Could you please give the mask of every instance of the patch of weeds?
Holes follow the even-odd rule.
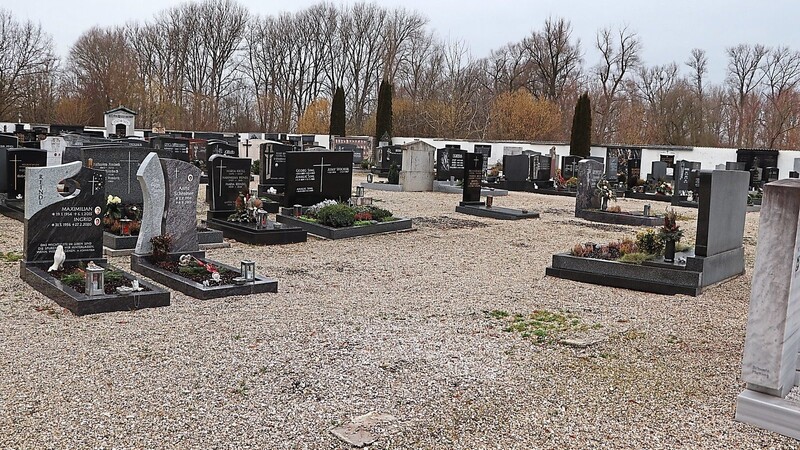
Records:
[[[493,311],[495,318],[506,321],[506,325],[502,331],[509,332],[519,333],[522,337],[535,339],[539,343],[554,342],[558,334],[568,331],[586,330],[587,326],[581,323],[580,319],[576,316],[569,313],[556,312],[552,312],[544,310],[538,310],[528,315],[524,315],[518,313],[511,315],[502,311]]]
[[[509,313],[505,311],[499,310],[493,310],[489,312],[488,313],[489,316],[496,319],[500,319],[505,318],[509,316]]]
[[[643,262],[654,258],[655,256],[647,253],[639,252],[633,253],[628,253],[619,258],[618,262],[637,265],[641,265]]]
[[[0,260],[2,260],[8,262],[17,262],[21,260],[22,258],[22,254],[18,252],[12,251],[8,251],[10,252],[4,253],[0,252]]]
[[[676,242],[675,247],[675,251],[678,252],[684,252],[689,250],[693,248],[695,246],[694,245],[686,243],[678,242]]]
[[[248,394],[249,388],[244,380],[239,381],[239,385],[235,387],[230,390],[231,393],[242,396],[246,396]]]
[[[233,336],[233,339],[236,340],[240,340],[242,339],[242,335],[238,334],[237,334]]]
[[[596,323],[591,326],[591,329],[597,330],[598,329],[602,329],[603,327],[603,325],[599,323]]]

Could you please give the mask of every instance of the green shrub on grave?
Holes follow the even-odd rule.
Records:
[[[345,204],[335,204],[322,207],[317,213],[317,219],[321,224],[337,228],[353,226],[356,213],[354,209]]]

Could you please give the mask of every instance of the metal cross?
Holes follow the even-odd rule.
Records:
[[[246,156],[249,157],[249,148],[253,145],[249,143],[250,139],[248,138],[242,146],[245,147],[246,151]]]
[[[218,183],[219,183],[219,191],[218,195],[221,196],[222,194],[221,189],[222,191],[222,185],[223,169],[228,167],[224,165],[223,159],[222,161],[221,159],[218,167],[220,172]]]
[[[92,195],[96,194],[95,193],[96,188],[96,184],[100,184],[100,181],[97,181],[95,175],[93,175],[91,181],[89,182],[92,186]]]
[[[17,155],[15,153],[14,158],[16,158],[11,160],[14,164],[14,188],[15,192],[18,188],[17,183],[18,177],[17,170],[17,164],[18,162],[22,162],[22,160],[19,160]]]
[[[141,163],[137,160],[132,160],[131,153],[129,150],[128,154],[128,158],[127,160],[123,160],[120,162],[124,162],[128,163],[128,167],[127,188],[127,193],[130,194],[131,192],[131,163],[137,163],[137,166]]]
[[[315,167],[320,167],[320,192],[322,192],[323,188],[323,176],[325,169],[325,167],[331,166],[331,164],[324,164],[324,157],[322,157],[320,163],[312,166]]]

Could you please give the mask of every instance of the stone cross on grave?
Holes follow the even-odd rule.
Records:
[[[14,163],[14,189],[16,190],[18,189],[17,182],[18,179],[17,174],[17,163],[22,161],[23,160],[19,160],[17,155],[14,155],[14,159],[10,161]]]
[[[222,188],[223,182],[222,184],[223,173],[223,169],[227,168],[228,167],[224,165],[223,159],[222,161],[221,159],[218,167],[220,172],[219,177],[219,191],[218,195],[221,196],[222,194]]]
[[[137,171],[140,164],[140,162],[136,160],[133,160],[131,156],[131,152],[129,150],[128,155],[128,159],[126,160],[122,160],[121,162],[127,163],[128,167],[127,188],[127,193],[130,194],[131,192],[131,167],[132,163],[136,163],[137,165]]]
[[[322,157],[320,163],[312,166],[315,167],[320,167],[320,192],[322,192],[323,188],[323,177],[325,169],[325,167],[328,167],[332,165],[330,164],[324,164],[324,157]]]
[[[97,180],[95,175],[92,175],[92,178],[90,182],[89,182],[92,186],[92,195],[94,195],[96,191],[96,185],[100,184],[100,181]]]
[[[473,160],[472,158],[473,166],[474,166],[473,169],[477,169],[480,167],[478,167],[480,164],[482,168],[482,161],[479,161],[479,158],[474,158]]]

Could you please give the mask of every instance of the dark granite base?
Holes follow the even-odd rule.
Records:
[[[684,266],[676,265],[672,268],[627,264],[618,262],[572,256],[568,254],[554,254],[551,266],[546,268],[546,275],[561,278],[588,283],[667,295],[682,294],[697,296],[702,292],[701,279],[701,273],[687,270]]]
[[[120,311],[126,311],[170,305],[170,293],[139,278],[140,286],[145,287],[151,290],[125,295],[105,295],[90,297],[78,292],[50,276],[46,271],[49,264],[33,264],[20,262],[20,277],[27,283],[35,289],[78,316],[90,314]],[[137,278],[123,271],[124,278],[131,281]],[[105,261],[95,261],[96,264],[106,267]]]
[[[299,227],[284,226],[278,229],[268,229],[260,230],[256,228],[254,224],[244,224],[226,221],[209,217],[208,223],[222,232],[225,238],[232,239],[242,243],[257,245],[278,245],[307,242],[307,232]]]
[[[549,195],[571,197],[576,197],[577,191],[561,190],[555,189],[552,181],[501,181],[496,183],[483,183],[482,186],[508,190],[508,191],[529,192],[545,195]]]
[[[585,209],[575,216],[589,221],[603,223],[621,225],[639,226],[656,227],[662,225],[664,218],[657,216],[644,216],[640,214],[634,214],[616,213],[605,211],[590,209]]]
[[[673,198],[672,196],[652,193],[641,193],[628,191],[623,194],[625,198],[658,202],[672,202]]]
[[[641,265],[625,264],[619,262],[577,257],[567,254],[559,254],[553,255],[552,267],[546,268],[546,275],[595,284],[670,295],[677,294],[698,295],[707,287],[740,275],[744,273],[744,247],[739,248],[708,257],[697,256],[690,252],[676,254],[676,261],[685,257],[685,264],[664,262],[662,258],[652,261],[646,261]]]
[[[22,209],[17,208],[16,205],[12,204],[11,201],[7,200],[8,204],[0,203],[0,214],[18,221],[24,222],[24,208]]]
[[[120,236],[107,232],[103,232],[103,246],[113,250],[126,250],[135,249],[138,238],[138,236]],[[223,243],[223,233],[218,230],[209,229],[209,231],[197,232],[198,244],[219,244]]]
[[[213,286],[208,287],[183,277],[164,270],[150,263],[145,256],[133,254],[131,258],[131,269],[161,284],[194,298],[203,300],[238,295],[246,295],[262,293],[277,293],[277,280],[260,276],[256,276],[256,282],[239,285]],[[239,269],[211,260],[205,260],[216,266],[238,272]],[[204,251],[191,253],[199,258],[204,258]],[[180,255],[173,255],[174,259]]]
[[[698,208],[699,206],[698,202],[694,201],[682,200],[675,200],[673,199],[671,203],[673,206],[677,206],[689,208]]]
[[[513,220],[537,218],[540,217],[539,213],[530,211],[524,212],[521,210],[494,206],[488,207],[484,204],[466,204],[462,203],[456,207],[456,212],[475,216],[486,217],[502,220]]]
[[[381,222],[373,225],[338,228],[329,227],[321,224],[307,222],[288,215],[278,214],[276,217],[278,222],[292,226],[301,227],[309,233],[327,239],[335,240],[375,234],[404,231],[412,229],[412,223],[411,219],[400,219],[389,222]]]

